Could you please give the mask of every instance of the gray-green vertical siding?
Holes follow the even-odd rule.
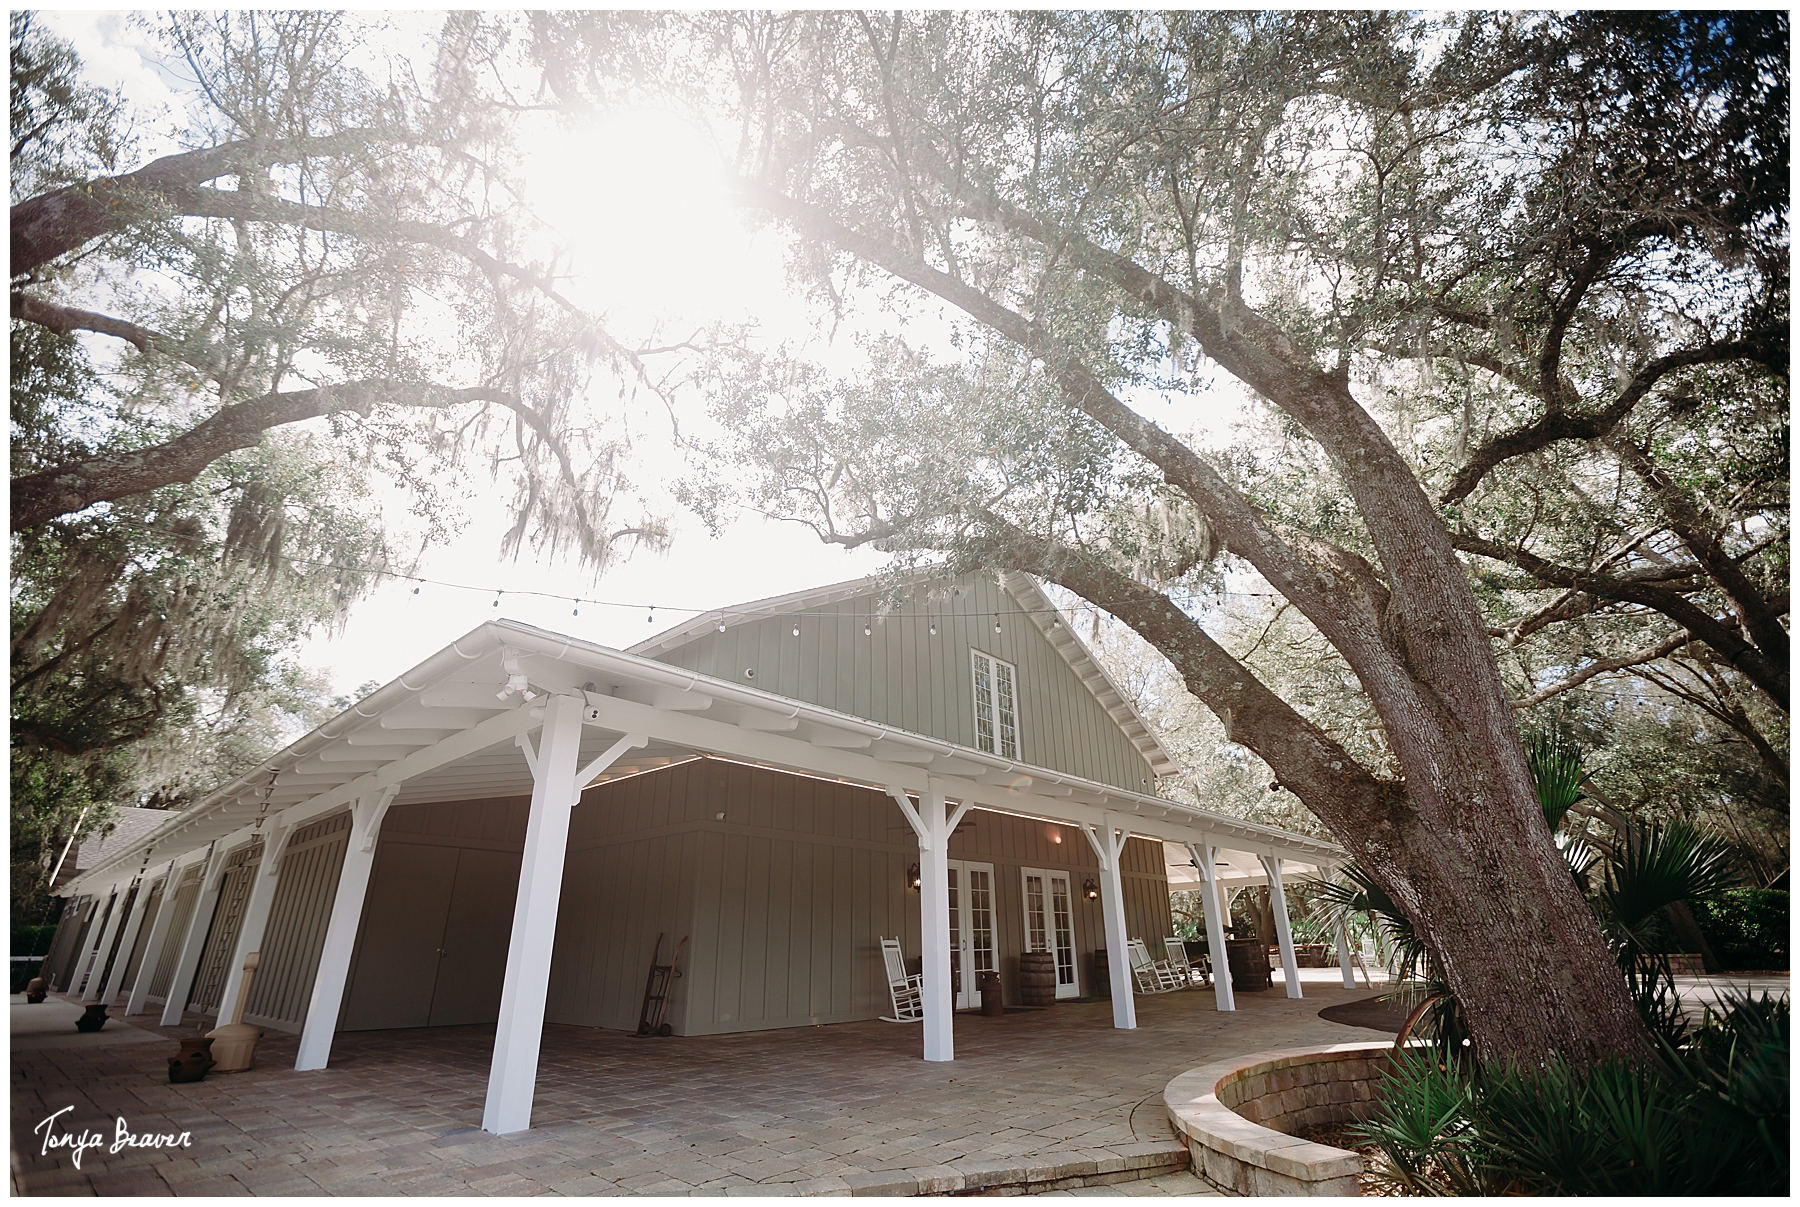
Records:
[[[921,585],[899,609],[882,617],[874,593],[787,615],[730,625],[723,634],[708,628],[677,647],[650,655],[668,664],[966,746],[975,746],[971,649],[977,649],[1018,667],[1021,761],[1127,789],[1147,792],[1154,779],[1142,754],[1010,595],[988,576],[971,573],[956,580],[934,600]]]
[[[166,1003],[170,985],[193,915],[202,886],[203,865],[191,865],[183,871],[171,903],[166,907],[172,909],[169,924],[166,928],[163,947],[153,958],[152,977],[146,1000],[158,1005]]]
[[[345,811],[295,830],[283,851],[269,916],[259,948],[260,957],[246,1005],[245,1021],[283,1031],[300,1031],[323,945],[353,818]]]

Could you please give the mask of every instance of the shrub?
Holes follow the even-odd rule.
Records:
[[[1788,1000],[1737,994],[1726,997],[1718,1014],[1710,1012],[1682,1048],[1665,1047],[1663,1062],[1647,1067],[1614,1062],[1583,1070],[1555,1063],[1545,1068],[1469,1069],[1439,1065],[1428,1049],[1410,1049],[1384,1081],[1381,1107],[1369,1121],[1350,1129],[1359,1142],[1376,1144],[1382,1153],[1372,1172],[1391,1192],[1415,1195],[1458,1194],[1749,1195],[1786,1194],[1789,1163]]]
[[[1727,969],[1785,969],[1789,968],[1788,941],[1788,893],[1782,890],[1760,889],[1731,889],[1710,900],[1693,903],[1696,919],[1715,953]]]

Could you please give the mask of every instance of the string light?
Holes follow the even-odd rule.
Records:
[[[934,619],[928,623],[928,634],[932,636],[937,636],[937,626]]]
[[[800,637],[800,626],[797,620],[793,623],[792,630],[792,636],[796,637]]]
[[[865,636],[872,636],[872,625],[866,621],[863,627],[863,632]]]
[[[579,605],[581,601],[577,598],[572,601],[573,605],[571,616],[579,616]]]
[[[1002,633],[1002,627],[996,613],[995,615],[993,629],[996,634]]]
[[[480,593],[494,591],[495,598],[491,605],[497,608],[505,589],[488,588],[473,584],[431,579],[379,567],[350,567],[331,562],[259,551],[256,558],[257,565],[265,558],[271,563],[280,561],[296,567],[330,572],[337,583],[346,586],[351,575],[413,584],[410,594],[421,595],[423,585]],[[699,617],[711,610],[718,615],[717,628],[723,633],[727,624],[723,610],[615,601],[577,599],[576,603],[585,602],[599,607],[644,608],[651,614],[648,622],[652,623],[655,608]],[[1232,599],[1281,599],[1281,593],[1274,591],[1221,591],[1191,598],[1193,605],[1201,610],[1223,607]],[[138,530],[181,539],[191,539],[190,534],[180,533],[149,523],[128,524]],[[1057,608],[1023,608],[1017,609],[1027,615],[1051,614],[1050,628],[1062,628],[1063,621]],[[510,593],[547,599],[571,598],[547,591],[515,589]],[[855,616],[854,612],[814,611],[820,617]],[[1085,601],[1087,606],[1111,612],[1109,604]],[[931,635],[937,635],[934,618],[929,624]],[[960,589],[953,588],[952,595],[960,595]]]

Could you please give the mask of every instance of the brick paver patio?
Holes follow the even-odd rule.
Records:
[[[1138,1030],[1110,1027],[1110,1003],[1087,1001],[1001,1017],[957,1016],[956,1061],[920,1061],[918,1028],[874,1022],[703,1038],[636,1039],[619,1032],[550,1025],[545,1031],[533,1130],[505,1138],[479,1131],[493,1027],[470,1027],[338,1035],[330,1069],[292,1071],[297,1037],[271,1033],[262,1042],[257,1069],[172,1086],[166,1081],[171,1039],[202,1032],[197,1015],[179,1029],[140,1016],[76,1038],[71,1005],[12,1006],[13,1187],[16,1194],[655,1194],[897,1193],[978,1183],[998,1170],[1031,1169],[1044,1186],[1057,1171],[1132,1178],[1169,1169],[1176,1140],[1160,1104],[1164,1084],[1180,1071],[1233,1053],[1370,1038],[1374,1033],[1317,1018],[1320,1007],[1366,996],[1338,985],[1336,970],[1306,970],[1304,998],[1242,993],[1237,1014],[1218,1014],[1209,990],[1138,999]],[[86,1153],[78,1171],[66,1150],[44,1154],[33,1127],[64,1106],[58,1131],[104,1133],[105,1144]],[[192,1145],[183,1149],[107,1151],[122,1115],[133,1134],[188,1131]],[[1186,1174],[1116,1187],[1115,1193],[1192,1192],[1203,1185]],[[21,1011],[60,1009],[60,1023]]]

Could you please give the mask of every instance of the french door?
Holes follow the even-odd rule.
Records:
[[[950,949],[952,969],[961,975],[953,979],[959,982],[954,1004],[955,1009],[969,1009],[981,1005],[977,973],[996,970],[994,914],[994,873],[992,864],[949,860]]]
[[[1069,872],[1024,867],[1022,871],[1023,885],[1026,951],[1054,951],[1057,976],[1056,998],[1080,997],[1072,922],[1072,897]]]

